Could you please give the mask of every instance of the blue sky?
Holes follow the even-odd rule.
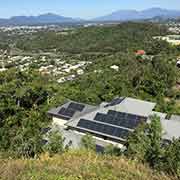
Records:
[[[153,7],[158,7],[172,9],[180,9],[180,0],[0,0],[0,17],[3,18],[18,15],[36,15],[45,13],[49,12],[54,13],[61,15],[72,17],[91,18],[108,14],[114,11],[122,9],[135,9],[140,10]]]

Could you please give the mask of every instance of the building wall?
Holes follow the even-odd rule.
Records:
[[[53,125],[64,126],[67,122],[67,121],[59,118],[53,117]]]
[[[104,139],[91,134],[96,143],[96,145],[101,145],[99,146],[105,147],[109,145],[113,145],[119,148],[123,148],[125,146],[123,144],[109,140],[106,140]],[[73,132],[82,136],[82,137],[88,133],[86,133],[80,132],[76,130],[73,131]]]

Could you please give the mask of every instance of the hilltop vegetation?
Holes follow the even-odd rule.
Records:
[[[48,155],[44,155],[38,160],[6,160],[0,161],[1,165],[0,170],[0,178],[3,180],[7,180],[22,179],[26,180],[30,179],[35,180],[37,179],[52,180],[56,179],[61,180],[74,180],[78,179],[83,180],[97,179],[102,180],[148,180],[167,180],[176,179],[154,172],[147,167],[143,165],[139,164],[135,161],[131,161],[125,158],[121,158],[109,156],[105,156],[97,155],[92,152],[75,151],[77,152],[69,152],[59,156],[59,155],[50,158]]]

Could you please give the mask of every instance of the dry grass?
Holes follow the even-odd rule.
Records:
[[[154,172],[147,167],[137,163],[138,162],[128,160],[124,158],[110,157],[99,156],[91,152],[73,151],[74,152],[69,152],[62,155],[58,155],[51,158],[46,154],[42,156],[39,160],[0,160],[0,179],[5,180],[14,180],[18,179],[27,180],[73,180],[106,180],[171,180],[176,178],[171,178],[164,175]]]

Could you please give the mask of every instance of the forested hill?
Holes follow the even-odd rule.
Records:
[[[163,35],[167,33],[167,31],[165,27],[159,25],[155,25],[150,23],[123,23],[123,24],[111,26],[103,27],[94,27],[82,28],[71,31],[68,35],[65,35],[57,33],[49,32],[37,33],[32,36],[25,37],[23,36],[19,39],[17,43],[17,47],[23,50],[30,51],[34,51],[54,49],[58,51],[77,53],[92,52],[122,52],[133,51],[139,49],[145,49],[150,52],[153,46],[152,37],[154,36]],[[166,44],[163,45],[166,47]]]

